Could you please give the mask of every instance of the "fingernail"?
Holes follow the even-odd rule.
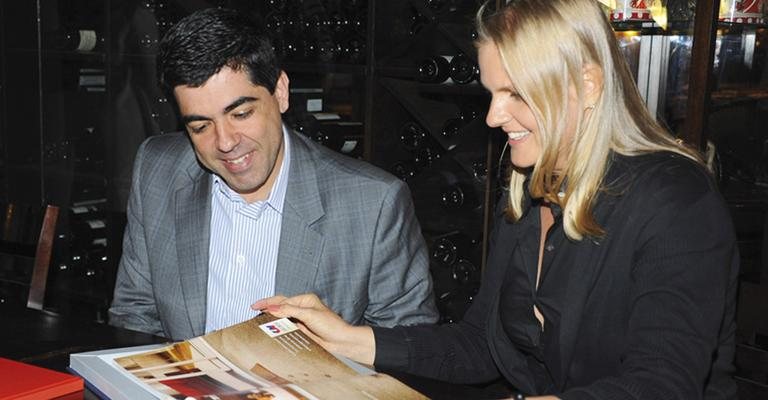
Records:
[[[268,312],[279,312],[281,308],[281,306],[279,305],[270,305],[265,308],[265,310]]]

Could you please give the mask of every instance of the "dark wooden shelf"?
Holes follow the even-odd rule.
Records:
[[[340,73],[358,75],[365,75],[367,71],[366,65],[360,64],[355,64],[337,63],[317,61],[318,62],[287,62],[283,63],[283,68],[289,72],[294,72],[320,74],[333,73]]]
[[[712,101],[742,100],[759,100],[768,99],[768,87],[725,87],[714,90],[711,94]]]
[[[693,32],[693,27],[694,21],[682,20],[668,21],[666,29],[663,28],[653,21],[612,21],[611,24],[615,31],[619,32],[626,31],[639,31],[644,35],[691,35]]]
[[[749,28],[762,29],[768,28],[768,23],[757,24],[747,23],[740,23],[728,22],[718,21],[717,28],[734,29],[741,30],[745,28]]]
[[[18,54],[35,55],[40,54],[43,59],[48,58],[57,58],[71,60],[80,60],[100,62],[106,62],[106,53],[102,52],[83,52],[71,51],[49,50],[42,50],[38,53],[37,49],[17,48],[10,48],[10,47],[5,50],[9,55]]]

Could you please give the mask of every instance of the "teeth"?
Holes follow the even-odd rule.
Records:
[[[247,154],[233,160],[229,160],[228,163],[235,164],[240,164],[244,162],[248,156],[248,154]]]
[[[526,130],[525,131],[509,132],[507,133],[510,140],[518,140],[526,136],[531,133],[530,131]]]

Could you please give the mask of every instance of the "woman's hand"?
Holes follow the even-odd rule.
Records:
[[[330,309],[314,294],[305,294],[292,297],[276,296],[260,300],[251,305],[252,309],[267,312],[279,318],[289,317],[297,319],[300,329],[330,352],[340,354],[363,364],[372,365],[375,358],[375,340],[372,329],[367,326],[354,326],[347,323]]]

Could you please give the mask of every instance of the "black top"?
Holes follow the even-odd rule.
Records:
[[[727,209],[705,169],[684,157],[666,152],[634,157],[614,156],[594,210],[595,219],[606,231],[605,237],[571,241],[564,236],[561,219],[557,217],[547,239],[539,288],[534,289],[539,233],[538,205],[528,200],[527,210],[517,224],[506,221],[499,211],[490,244],[490,251],[480,292],[462,321],[453,325],[405,327],[390,329],[374,328],[376,340],[376,366],[462,383],[487,382],[501,376],[526,394],[554,394],[563,399],[735,399],[737,389],[731,377],[735,329],[735,294],[738,265],[735,236]],[[543,332],[539,329],[531,308],[535,302],[546,320]]]
[[[560,208],[554,204],[550,206],[555,222],[547,234],[543,255],[542,266],[538,289],[536,285],[541,226],[539,216],[542,205],[541,201],[531,201],[531,206],[527,212],[532,217],[522,219],[516,228],[520,231],[520,239],[516,250],[523,262],[511,263],[507,267],[500,299],[499,311],[504,332],[517,349],[526,357],[529,369],[536,378],[538,393],[552,393],[557,390],[552,379],[552,373],[544,362],[544,348],[551,352],[556,352],[559,346],[558,332],[562,307],[566,300],[564,295],[571,271],[568,267],[568,260],[575,256],[573,252],[575,246],[567,240],[562,225],[562,214]],[[533,310],[534,304],[545,318],[543,328],[535,316]]]

